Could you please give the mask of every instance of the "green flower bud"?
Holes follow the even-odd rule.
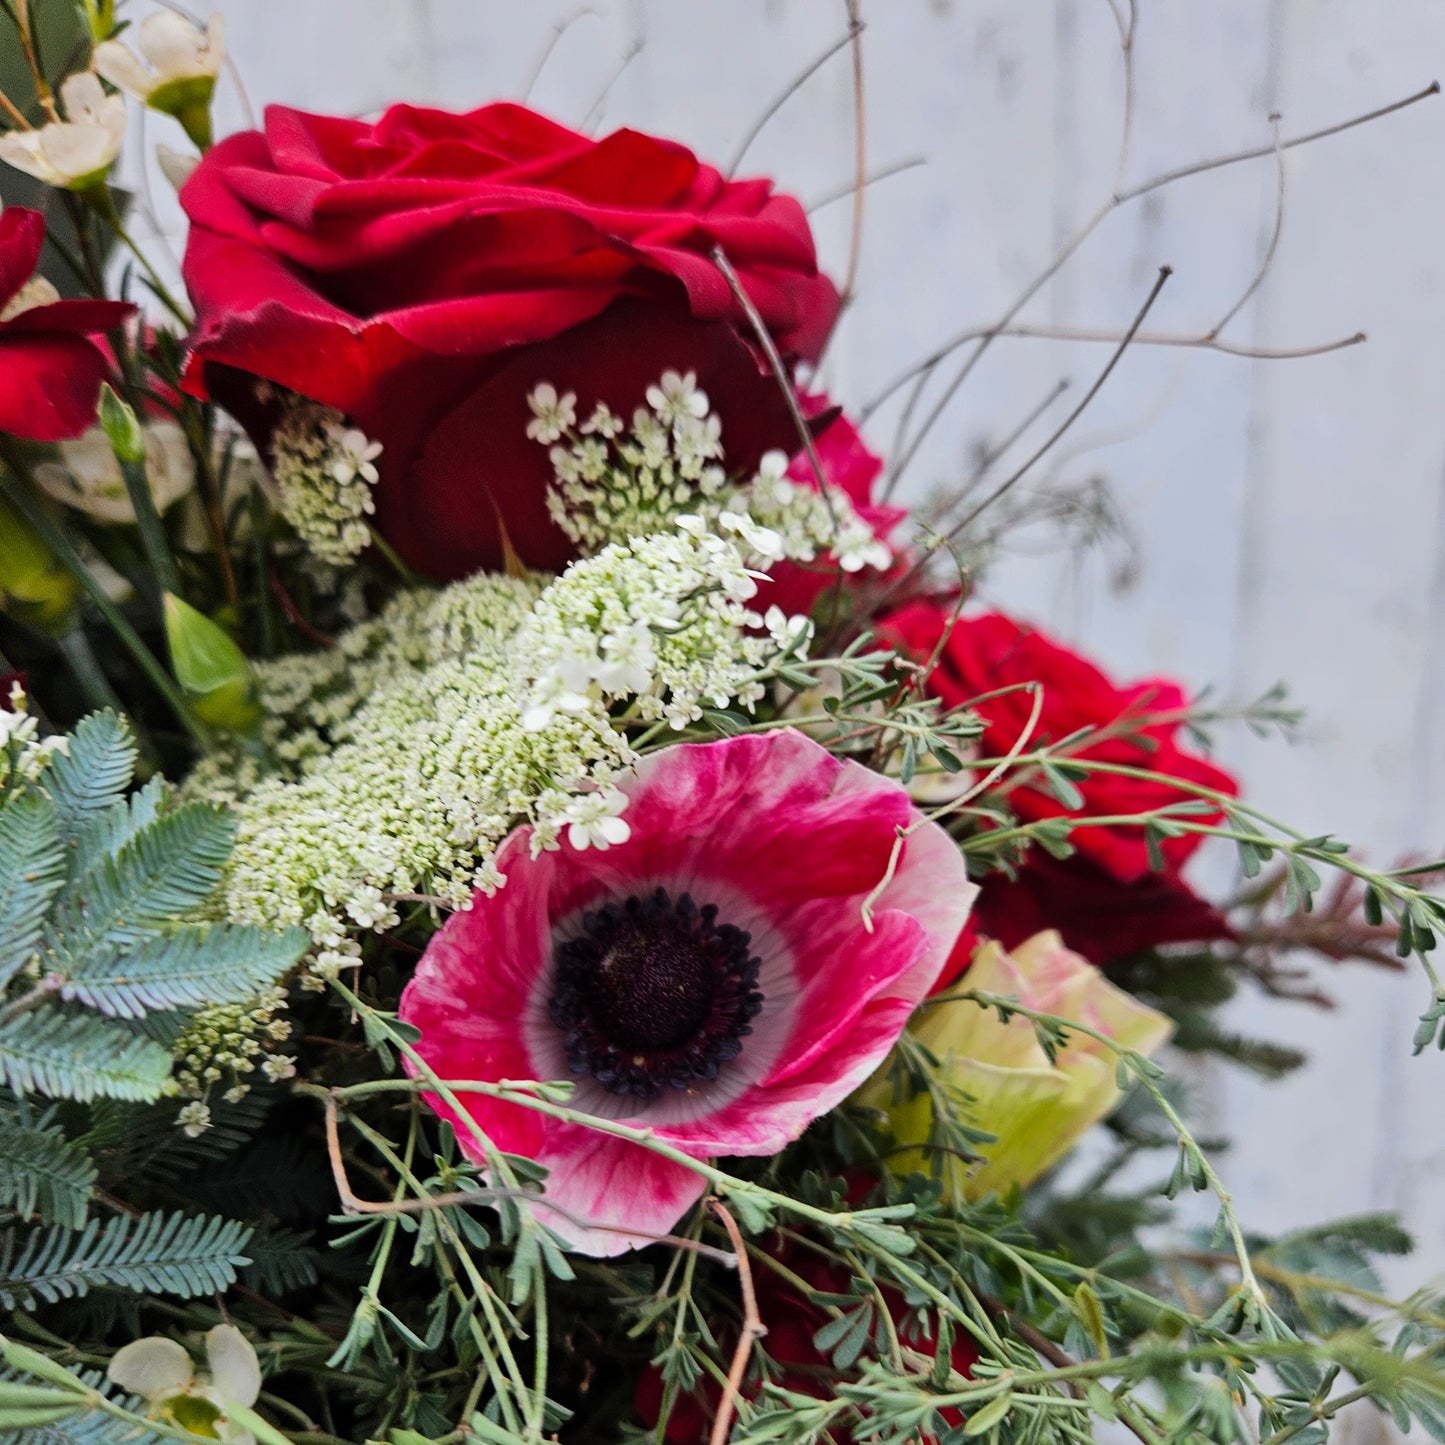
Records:
[[[123,463],[143,463],[146,459],[145,437],[135,412],[107,383],[103,383],[100,390],[99,420],[117,460]]]
[[[169,591],[164,598],[165,627],[173,672],[190,701],[195,715],[208,725],[231,732],[254,733],[262,712],[255,696],[254,675],[249,661],[222,627]]]

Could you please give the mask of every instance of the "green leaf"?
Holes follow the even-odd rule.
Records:
[[[1013,1406],[1013,1396],[1011,1391],[1005,1391],[968,1417],[963,1433],[969,1438],[986,1433],[1005,1418]]]
[[[134,941],[159,924],[169,922],[203,902],[216,888],[234,839],[235,821],[219,809],[195,802],[159,818],[128,841],[113,858],[104,857],[71,884],[58,907],[58,929],[69,953],[85,946]]]
[[[67,1098],[83,1102],[99,1097],[149,1101],[159,1096],[171,1069],[170,1052],[148,1039],[138,1037],[95,1017],[56,1010],[37,1010],[0,1023],[0,1078],[15,1093],[39,1092],[53,1098]]]
[[[80,1232],[53,1227],[25,1233],[13,1231],[0,1240],[0,1302],[6,1309],[35,1309],[38,1303],[78,1297],[100,1286],[143,1294],[167,1294],[188,1298],[224,1290],[235,1282],[237,1269],[250,1262],[243,1250],[251,1234],[250,1227],[224,1218],[155,1212],[134,1218],[114,1217],[102,1225],[96,1220]]]
[[[91,1192],[97,1172],[85,1149],[67,1139],[59,1127],[45,1122],[33,1124],[22,1123],[17,1110],[0,1104],[0,1206],[27,1217],[38,1212],[44,1222],[78,1229],[84,1225]]]
[[[56,806],[62,842],[74,842],[92,815],[120,800],[132,777],[136,758],[136,744],[126,725],[115,713],[106,711],[84,718],[69,737],[67,749],[53,754],[44,772],[44,787]]]
[[[300,928],[274,934],[243,926],[189,924],[168,935],[150,938],[130,948],[117,944],[85,954],[66,969],[62,995],[117,1018],[140,1018],[150,1011],[242,1002],[278,980],[298,959],[307,946],[307,935]]]
[[[23,1430],[50,1423],[76,1413],[84,1408],[84,1399],[68,1391],[45,1386],[31,1385],[6,1380],[0,1382],[0,1430]]]
[[[54,805],[41,794],[6,794],[0,802],[0,987],[9,982],[36,950],[50,903],[64,883],[67,862],[60,843],[59,822]]]

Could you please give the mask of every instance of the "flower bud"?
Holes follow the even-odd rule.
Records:
[[[78,583],[21,515],[4,498],[0,496],[0,605],[20,620],[55,636],[61,636],[70,630],[79,593]]]
[[[164,597],[165,630],[174,675],[189,698],[195,715],[208,725],[231,732],[248,733],[254,732],[262,713],[255,696],[254,675],[248,660],[223,628],[171,592]]]
[[[962,1121],[995,1136],[994,1142],[977,1146],[983,1162],[971,1164],[949,1155],[940,1160],[945,1194],[971,1201],[1027,1184],[1064,1157],[1086,1130],[1107,1115],[1120,1099],[1115,1051],[1095,1037],[1073,1030],[1052,1063],[1041,1045],[1032,1019],[1015,1014],[1002,1023],[995,1011],[965,998],[925,1006],[909,1029],[938,1061],[941,1086],[957,1101]],[[1110,983],[1101,971],[1065,947],[1058,933],[1048,931],[1033,936],[1008,954],[995,942],[978,950],[962,984],[980,992],[1014,999],[1024,1007],[1079,1023],[1146,1056],[1162,1045],[1173,1030],[1169,1020]],[[925,1150],[933,1121],[933,1104],[926,1090],[894,1106],[891,1081],[877,1074],[860,1093],[860,1102],[886,1109],[898,1144],[908,1146],[889,1163],[897,1173],[928,1172],[938,1163]]]
[[[136,413],[113,389],[108,383],[103,383],[100,390],[99,421],[117,460],[123,463],[140,463],[145,461],[146,453],[144,437]]]

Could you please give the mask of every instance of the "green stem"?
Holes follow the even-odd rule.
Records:
[[[120,467],[134,512],[143,548],[159,593],[180,594],[180,582],[173,555],[154,501],[144,462],[119,461]],[[159,598],[157,606],[159,616]]]
[[[195,717],[178,686],[91,573],[63,530],[35,500],[28,487],[18,484],[18,477],[29,478],[28,469],[9,441],[0,440],[0,453],[15,475],[0,478],[0,489],[42,537],[61,562],[86,591],[96,608],[166,702],[198,748],[205,753],[212,743],[209,730]]]

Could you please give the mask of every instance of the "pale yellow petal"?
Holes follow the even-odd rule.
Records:
[[[124,1346],[114,1355],[107,1369],[108,1378],[125,1391],[153,1400],[188,1388],[193,1379],[193,1367],[189,1355],[181,1345],[167,1337],[153,1336],[140,1339]]]
[[[209,1331],[206,1337],[206,1347],[214,1396],[219,1402],[228,1402],[250,1407],[259,1396],[262,1379],[256,1352],[242,1332],[233,1325],[222,1324]]]

